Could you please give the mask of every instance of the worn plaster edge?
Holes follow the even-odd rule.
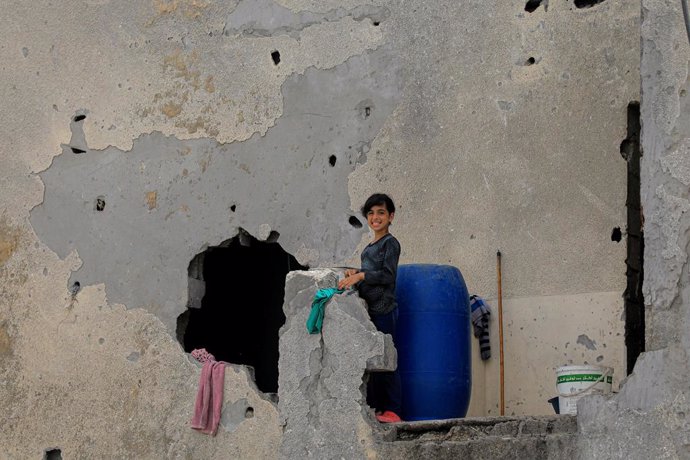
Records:
[[[92,152],[103,152],[112,148],[118,150],[121,156],[132,152],[136,143],[146,136],[159,135],[166,139],[173,139],[181,142],[201,140],[215,142],[217,147],[223,147],[234,143],[251,141],[255,136],[264,137],[270,129],[274,127],[282,117],[284,96],[283,87],[293,75],[305,75],[308,70],[329,70],[345,63],[351,58],[369,54],[388,43],[384,40],[372,47],[368,47],[361,53],[351,54],[341,62],[328,66],[311,65],[286,75],[280,90],[281,105],[280,114],[276,116],[262,133],[260,128],[244,138],[239,138],[224,142],[218,139],[218,136],[206,136],[202,135],[185,137],[181,137],[174,133],[168,134],[159,129],[141,132],[135,137],[131,138],[128,148],[122,148],[115,144],[109,144],[103,148],[95,149],[89,147],[85,154]],[[30,177],[38,182],[41,188],[41,196],[40,200],[28,204],[28,212],[27,221],[38,241],[42,242],[38,237],[30,221],[31,214],[36,208],[44,203],[47,190],[41,174],[51,169],[57,157],[70,154],[66,150],[69,144],[60,142],[59,147],[60,152],[54,152],[45,168],[36,170],[29,165]],[[224,239],[214,245],[212,241],[202,243],[197,254],[204,251],[210,247],[217,246],[239,234],[241,226],[237,226],[233,237]],[[393,118],[401,103],[399,103],[389,116],[384,124],[369,144],[373,145],[379,137],[389,119]],[[298,256],[299,248],[294,251],[299,264],[308,265],[308,256]],[[347,178],[349,188],[350,176],[367,161],[361,163],[357,163]],[[88,112],[88,109],[82,108],[74,113]],[[352,209],[352,198],[350,198],[350,210],[357,214],[356,210]],[[307,251],[314,248],[303,247]],[[354,248],[353,253],[358,250]],[[74,116],[70,115],[69,120]]]
[[[360,4],[349,8],[341,7],[337,7],[322,11],[316,11],[308,9],[291,9],[279,1],[275,1],[276,4],[286,9],[295,15],[310,14],[322,16],[322,22],[303,23],[295,27],[283,26],[272,29],[259,29],[252,27],[249,28],[255,32],[251,33],[240,29],[230,29],[233,37],[240,39],[249,39],[270,38],[280,36],[286,36],[292,38],[296,38],[291,34],[298,34],[312,26],[327,23],[333,23],[347,18],[351,18],[356,22],[362,22],[368,19],[372,22],[372,26],[378,27],[390,18],[391,10],[382,3]],[[357,15],[359,9],[372,8],[379,10],[375,13]],[[382,17],[378,26],[373,24],[375,21],[373,17],[377,13],[381,13]],[[269,35],[262,35],[262,33],[269,33],[274,32]],[[335,16],[335,20],[330,18]],[[305,26],[300,28],[301,25]]]
[[[277,4],[291,11],[296,14],[304,13],[321,14],[325,15],[333,13],[340,9],[344,9],[347,11],[351,11],[357,8],[366,7],[382,7],[386,4],[382,1],[375,0],[369,3],[360,2],[359,4],[348,9],[343,8],[343,7],[326,9],[294,8],[290,5],[294,2],[283,0],[274,0],[276,4]],[[312,6],[316,6],[314,2],[312,2]]]
[[[271,121],[249,133],[225,141],[221,140],[226,137],[221,132],[214,136],[208,136],[206,131],[193,133],[165,133],[166,125],[164,124],[159,128],[139,132],[136,136],[130,138],[125,145],[121,145],[109,143],[100,149],[88,149],[94,151],[102,151],[112,147],[116,148],[124,153],[128,153],[132,150],[135,141],[145,135],[158,132],[167,137],[174,137],[180,141],[195,140],[199,139],[206,140],[212,140],[221,146],[238,142],[244,142],[250,140],[256,135],[264,137],[270,129],[274,127],[278,121],[283,116],[284,100],[283,87],[293,75],[301,76],[311,69],[320,70],[329,70],[346,63],[349,59],[369,53],[387,44],[386,34],[382,31],[379,37],[374,37],[362,46],[362,50],[345,56],[341,59],[328,65],[317,63],[298,69],[294,69],[290,72],[285,74],[280,85],[280,106],[279,111]],[[292,38],[288,35],[279,35],[268,37],[253,37],[249,38],[240,36],[239,40],[274,42],[276,37],[283,37]],[[349,18],[356,22],[361,22],[351,15],[345,15],[336,22],[339,22]],[[317,23],[304,28],[302,32],[307,31],[325,23]],[[294,40],[300,45],[301,37]],[[79,113],[89,110],[82,108]],[[379,27],[371,26],[377,29]]]

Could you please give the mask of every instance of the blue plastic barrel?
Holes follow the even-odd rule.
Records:
[[[402,389],[402,418],[409,421],[443,419],[464,417],[468,410],[471,392],[471,329],[469,296],[463,277],[457,268],[445,265],[411,264],[398,267],[396,294],[399,310],[399,315],[396,346]]]

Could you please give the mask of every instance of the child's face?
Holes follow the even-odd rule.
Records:
[[[374,205],[367,214],[367,221],[370,228],[376,233],[381,232],[385,232],[393,221],[394,213],[389,213],[385,205]]]

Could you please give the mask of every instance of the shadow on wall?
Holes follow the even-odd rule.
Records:
[[[187,353],[197,348],[205,348],[220,361],[250,366],[254,369],[256,384],[260,391],[267,393],[276,393],[278,389],[279,330],[285,322],[285,316],[282,309],[286,276],[289,271],[309,269],[300,264],[276,242],[278,235],[275,231],[265,242],[259,241],[241,229],[239,235],[199,254],[189,264],[189,296],[188,309],[177,319],[177,337]]]

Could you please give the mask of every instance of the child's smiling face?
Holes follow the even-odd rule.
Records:
[[[385,205],[375,205],[367,212],[367,221],[370,228],[376,233],[387,232],[388,228],[393,221],[394,213],[389,213]]]

